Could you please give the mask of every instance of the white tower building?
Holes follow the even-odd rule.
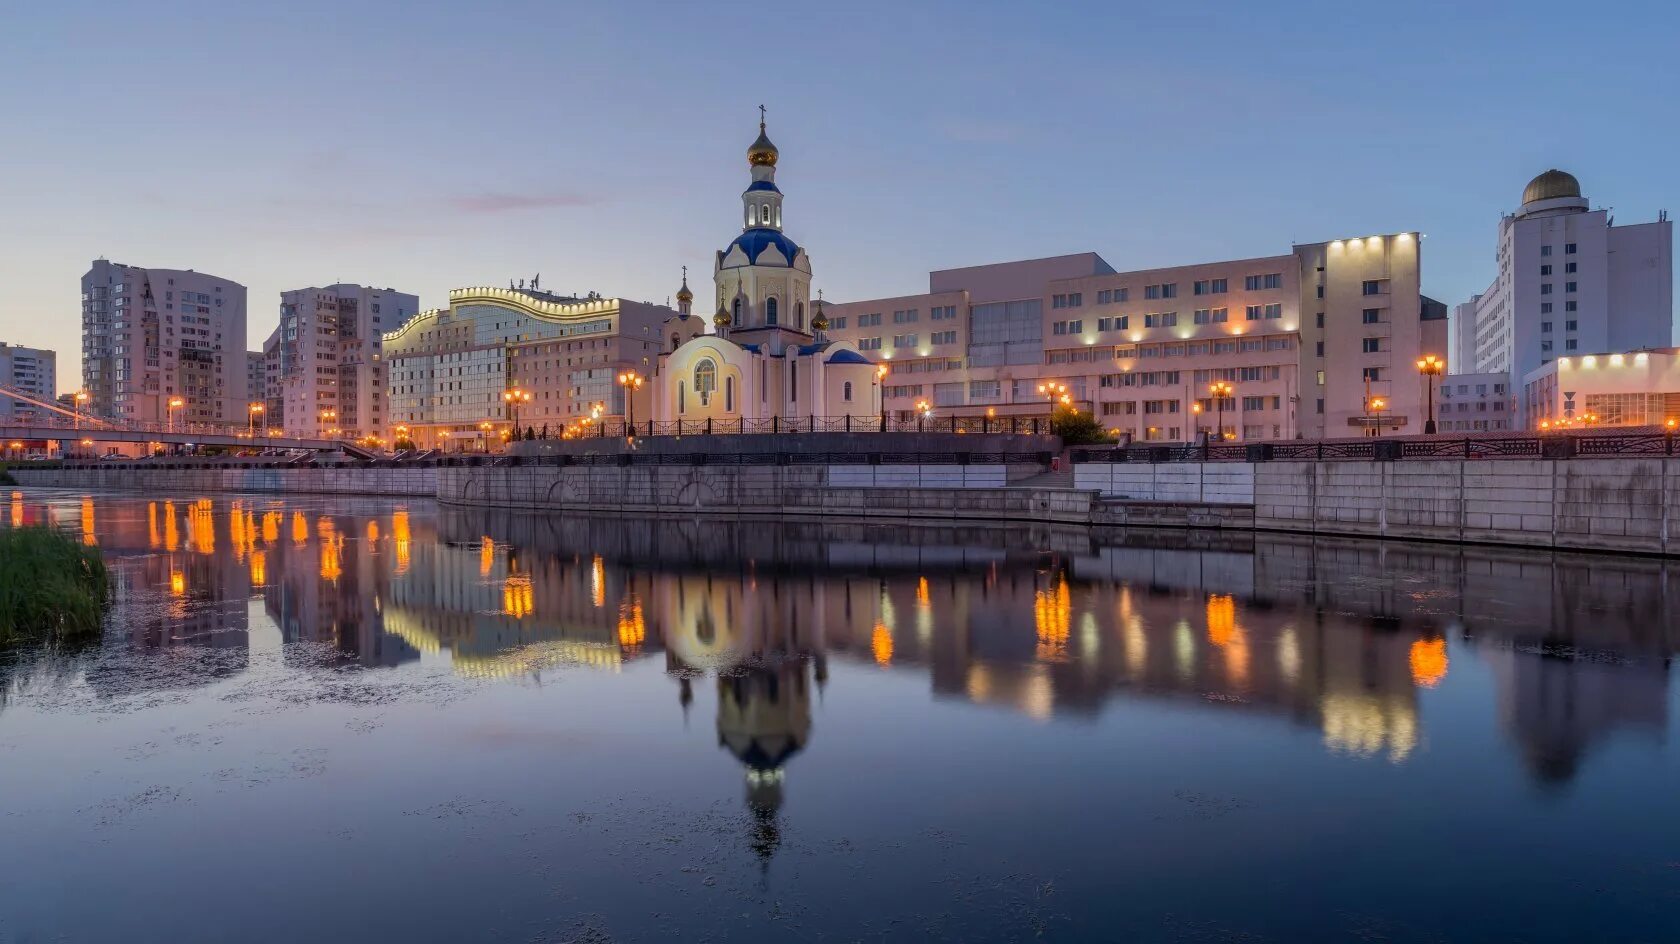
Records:
[[[1616,226],[1608,209],[1591,210],[1575,177],[1554,168],[1534,178],[1525,188],[1520,210],[1501,219],[1498,252],[1499,275],[1475,301],[1475,370],[1505,373],[1517,379],[1557,358],[1577,353],[1669,347],[1673,336],[1673,290],[1672,224],[1663,213],[1655,222]]]

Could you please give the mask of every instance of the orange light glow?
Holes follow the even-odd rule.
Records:
[[[591,604],[597,608],[603,608],[605,603],[605,584],[604,561],[600,555],[594,555],[591,562],[590,579]]]
[[[890,666],[892,660],[894,648],[894,642],[890,631],[883,622],[877,620],[872,628],[871,641],[871,649],[873,657],[876,663],[883,668]]]
[[[481,537],[480,560],[480,576],[488,577],[493,569],[495,557],[495,546],[493,541],[488,535]]]
[[[530,615],[534,609],[534,591],[529,575],[514,575],[508,577],[504,583],[503,592],[504,613],[517,619],[522,619]]]
[[[169,582],[170,594],[175,597],[181,597],[185,595],[186,591],[186,579],[183,571],[171,569],[169,576]]]
[[[1445,639],[1423,640],[1419,639],[1411,645],[1409,653],[1409,663],[1414,684],[1423,688],[1435,688],[1448,672],[1449,662]]]
[[[253,587],[261,587],[266,585],[266,553],[260,550],[251,551],[249,562],[251,583]]]
[[[1042,662],[1061,662],[1068,658],[1068,643],[1071,632],[1071,603],[1070,592],[1065,575],[1058,574],[1055,585],[1050,588],[1036,591],[1034,599],[1034,616],[1037,639],[1036,658]]]
[[[627,652],[639,649],[646,639],[646,627],[642,604],[638,598],[626,605],[621,605],[617,625],[619,643]]]

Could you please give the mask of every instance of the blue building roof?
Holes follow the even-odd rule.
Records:
[[[801,250],[791,239],[776,230],[764,228],[753,228],[745,231],[734,239],[724,251],[725,256],[733,246],[740,246],[750,262],[756,261],[758,257],[768,246],[775,245],[790,263]]]
[[[842,349],[837,351],[827,359],[826,363],[835,364],[868,364],[873,363],[857,352],[847,349]]]
[[[747,192],[762,191],[768,191],[780,194],[781,192],[777,186],[771,181],[755,181],[748,186]]]

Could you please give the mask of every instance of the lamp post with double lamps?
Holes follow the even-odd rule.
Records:
[[[504,401],[510,408],[512,426],[517,433],[519,426],[519,409],[521,404],[530,402],[532,398],[531,394],[518,386],[504,391]]]
[[[1443,374],[1446,365],[1444,360],[1431,353],[1416,361],[1419,372],[1426,380],[1428,409],[1424,433],[1428,435],[1437,433],[1433,401],[1433,394],[1435,383],[1435,378]]]
[[[172,396],[166,402],[167,431],[173,433],[173,418],[175,411],[185,406],[185,401],[182,397],[176,396]]]
[[[617,379],[619,384],[624,387],[626,426],[626,438],[634,438],[635,421],[633,411],[635,393],[641,388],[646,380],[634,371],[624,371],[619,374]]]
[[[265,407],[263,403],[253,402],[248,405],[248,431],[247,438],[254,439],[254,431],[256,418],[260,415],[264,415],[264,426],[266,434],[266,424]]]
[[[1216,440],[1223,442],[1226,438],[1223,423],[1224,400],[1231,397],[1234,392],[1234,386],[1227,381],[1217,381],[1210,385],[1210,391],[1215,401],[1216,409]]]

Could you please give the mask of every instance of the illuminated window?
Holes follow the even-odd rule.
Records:
[[[709,358],[705,358],[697,363],[693,372],[693,385],[703,407],[708,404],[710,395],[716,390],[717,378],[717,368],[715,362]]]

